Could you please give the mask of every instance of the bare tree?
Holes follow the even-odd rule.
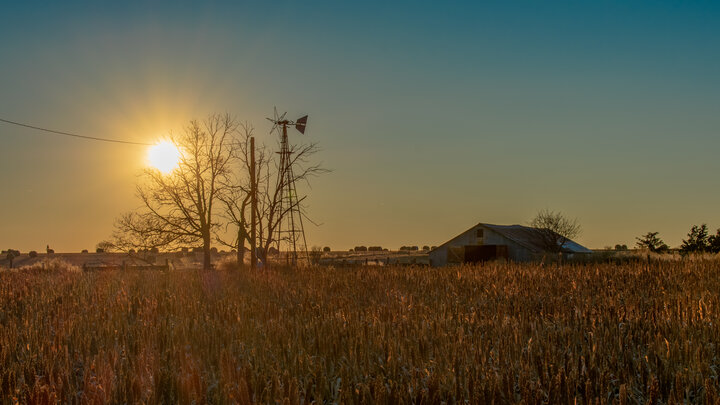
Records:
[[[305,197],[296,197],[288,203],[287,196],[283,196],[282,192],[287,189],[288,182],[304,182],[309,185],[309,181],[312,177],[329,172],[318,163],[312,163],[312,157],[320,150],[317,143],[307,143],[289,146],[289,165],[292,169],[289,177],[278,161],[265,158],[261,165],[257,166],[258,214],[258,222],[257,226],[258,238],[257,244],[258,258],[262,263],[267,263],[267,257],[272,245],[281,242],[277,233],[278,228],[287,215],[293,210],[299,209],[301,214],[305,216],[303,204]],[[269,156],[264,147],[261,153],[264,157]]]
[[[228,193],[229,177],[236,154],[235,150],[237,143],[233,140],[239,125],[228,115],[215,114],[202,121],[191,121],[181,134],[170,137],[180,152],[178,167],[168,175],[156,169],[146,169],[136,189],[142,204],[141,211],[124,215],[116,223],[115,235],[116,243],[126,248],[174,248],[193,243],[203,243],[203,269],[211,268],[211,245],[213,233],[219,226],[215,216],[215,203]]]
[[[99,253],[105,252],[109,252],[115,249],[115,245],[112,241],[104,240],[99,242],[96,246],[96,252]]]
[[[250,226],[248,215],[251,197],[249,193],[244,192],[242,188],[238,187],[233,187],[230,192],[222,201],[225,205],[225,212],[224,216],[228,219],[227,225],[234,225],[237,229],[237,233],[231,241],[228,241],[225,235],[217,235],[216,239],[219,243],[236,250],[236,258],[238,266],[243,267],[246,247],[245,242],[252,243],[249,230]]]
[[[119,250],[124,251],[136,250],[139,251],[150,251],[154,249],[169,248],[173,248],[190,244],[197,242],[196,238],[179,235],[171,231],[166,222],[149,212],[129,212],[121,215],[116,221],[112,237],[114,247]]]
[[[538,235],[539,241],[547,251],[559,253],[568,241],[578,236],[581,231],[581,227],[577,219],[572,219],[568,218],[560,212],[556,212],[546,209],[542,209],[529,224],[533,227],[539,230]]]
[[[272,245],[279,242],[277,232],[278,227],[291,211],[298,208],[304,216],[303,205],[304,198],[295,198],[289,205],[287,197],[281,194],[287,187],[288,175],[274,157],[278,154],[272,153],[264,144],[256,147],[255,153],[257,198],[256,239],[255,243],[259,260],[266,264]],[[218,237],[219,242],[237,249],[238,263],[242,265],[245,249],[245,242],[252,246],[250,238],[251,216],[251,206],[250,201],[251,183],[250,174],[251,160],[250,139],[253,135],[253,128],[247,124],[242,126],[240,139],[235,153],[241,167],[236,176],[228,178],[229,184],[226,193],[220,198],[224,204],[224,217],[237,228],[237,235],[230,243]],[[328,172],[319,164],[310,162],[313,155],[320,150],[315,142],[290,146],[290,163],[292,170],[291,181],[309,183],[311,177]]]
[[[228,225],[234,226],[237,230],[229,241],[226,234],[216,234],[216,240],[220,243],[236,250],[238,266],[243,266],[246,247],[245,243],[252,245],[250,237],[251,217],[251,192],[252,188],[250,175],[251,169],[251,138],[254,134],[254,128],[246,123],[239,127],[239,139],[233,152],[239,168],[224,179],[227,192],[222,194],[219,198],[224,208],[222,215]],[[267,150],[262,146],[255,154],[256,167],[265,167],[267,163]]]

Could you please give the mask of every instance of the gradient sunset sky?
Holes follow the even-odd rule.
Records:
[[[634,245],[634,237],[655,230],[672,246],[677,246],[693,224],[707,223],[714,232],[720,225],[720,9],[718,3],[667,1],[529,2],[314,2],[250,2],[149,2],[135,5],[113,2],[4,3],[0,13],[0,118],[93,136],[152,143],[171,131],[178,131],[191,119],[225,111],[254,125],[259,142],[274,144],[266,118],[276,105],[292,118],[310,114],[306,139],[319,142],[323,150],[317,157],[334,172],[313,180],[308,212],[320,226],[307,225],[308,244],[343,249],[358,245],[438,245],[478,222],[526,225],[537,211],[546,207],[579,219],[584,231],[577,241],[591,248],[620,244]],[[46,245],[67,253],[92,248],[109,236],[116,216],[139,206],[133,187],[145,163],[146,148],[66,138],[0,123],[0,214],[0,247],[43,251]]]

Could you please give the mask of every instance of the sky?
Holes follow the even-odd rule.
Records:
[[[654,230],[671,246],[678,246],[693,224],[707,223],[713,231],[720,227],[720,158],[720,46],[720,7],[716,2],[645,1],[561,2],[514,1],[480,2],[339,2],[335,1],[167,2],[58,2],[50,5],[30,1],[3,5],[0,22],[0,118],[86,135],[151,143],[210,113],[227,113],[254,126],[259,143],[276,144],[267,120],[275,106],[292,118],[310,114],[306,135],[290,132],[291,140],[318,142],[322,149],[316,159],[333,172],[317,178],[306,188],[309,216],[320,226],[306,225],[308,244],[343,249],[359,245],[380,245],[394,250],[403,245],[438,245],[477,223],[527,224],[540,209],[558,210],[583,225],[578,242],[592,248],[635,243],[635,237]],[[146,163],[147,147],[96,142],[58,136],[0,123],[0,174],[0,248],[77,252],[109,237],[118,215],[140,207],[134,187]]]

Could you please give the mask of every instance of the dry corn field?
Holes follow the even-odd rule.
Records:
[[[716,260],[654,263],[547,266],[512,264],[490,264],[473,267],[430,269],[426,267],[326,268],[299,271],[275,270],[253,273],[246,271],[97,272],[86,273],[50,267],[0,272],[0,388],[2,403],[391,403],[547,403],[551,404],[718,403],[720,356],[720,265]]]

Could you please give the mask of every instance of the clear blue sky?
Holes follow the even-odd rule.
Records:
[[[211,112],[228,112],[255,125],[259,137],[273,143],[266,120],[275,104],[292,117],[310,114],[307,138],[323,145],[319,158],[334,172],[313,182],[309,212],[323,226],[308,228],[309,244],[343,249],[357,245],[439,244],[477,222],[525,225],[540,208],[555,209],[579,219],[584,228],[579,242],[594,248],[621,243],[634,244],[634,237],[655,230],[671,245],[678,245],[692,224],[707,222],[713,230],[720,227],[720,135],[720,8],[713,2],[354,2],[257,2],[231,5],[219,2],[138,4],[64,2],[48,6],[27,2],[4,6],[0,18],[0,117],[90,135],[149,142]],[[0,171],[2,175],[0,247],[41,250],[48,244],[63,252],[91,248],[111,233],[113,220],[122,212],[135,208],[134,183],[144,164],[145,148],[66,139],[0,123]]]

